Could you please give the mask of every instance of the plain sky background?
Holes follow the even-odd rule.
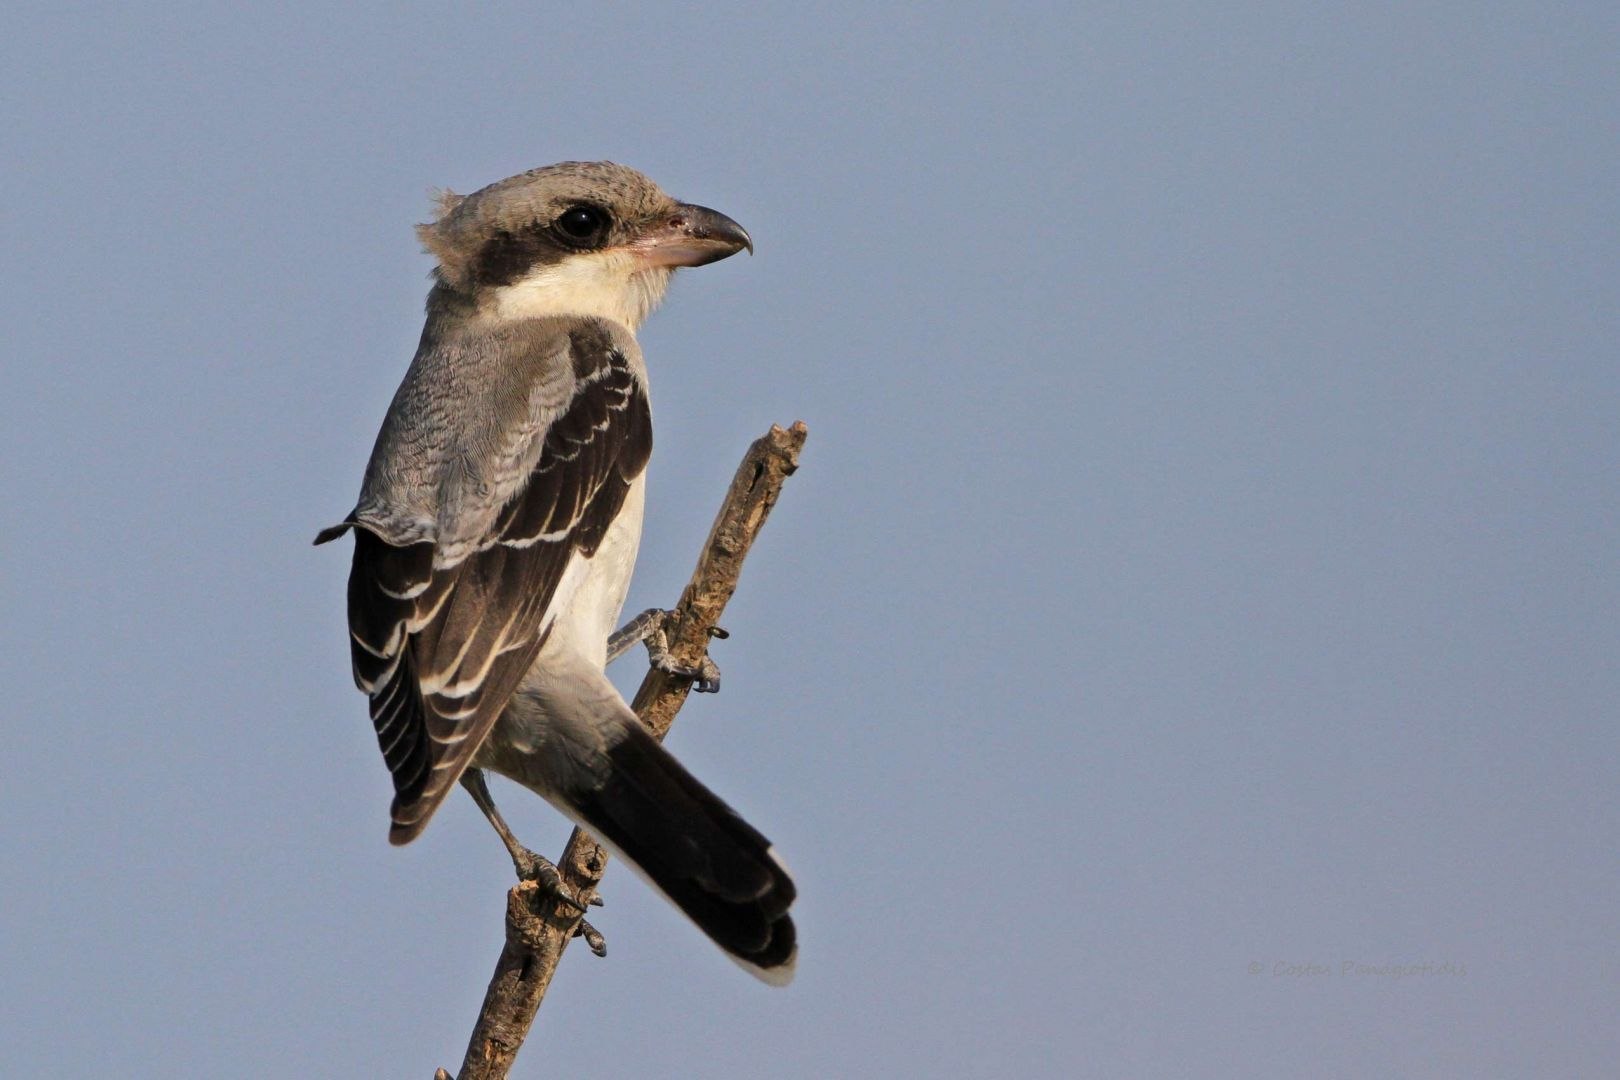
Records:
[[[311,537],[351,507],[376,428],[416,343],[429,263],[411,235],[438,184],[464,192],[555,159],[614,158],[747,225],[759,254],[686,273],[643,333],[657,414],[648,529],[630,609],[674,600],[743,447],[772,422],[807,421],[811,439],[727,615],[723,693],[688,702],[671,747],[780,845],[800,880],[801,976],[784,992],[748,980],[621,865],[604,882],[607,961],[571,949],[515,1074],[692,1077],[1602,1077],[1620,1070],[1620,675],[1620,7],[1599,3],[961,5],[876,13],[869,5],[32,4],[9,13],[0,52],[4,388],[0,412],[6,749],[0,779],[0,1072],[25,1077],[422,1077],[458,1062],[499,947],[510,864],[469,800],[456,795],[412,847],[385,843],[390,787],[346,659],[343,604],[349,544],[312,549]],[[567,828],[549,808],[504,782],[495,794],[530,845],[555,855]]]

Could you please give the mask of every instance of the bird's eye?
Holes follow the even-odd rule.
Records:
[[[582,204],[569,207],[555,220],[554,227],[561,238],[572,245],[589,246],[601,241],[610,223],[607,212],[596,206]]]

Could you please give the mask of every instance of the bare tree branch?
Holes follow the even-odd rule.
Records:
[[[808,430],[801,421],[785,431],[776,426],[752,444],[740,464],[688,584],[666,625],[671,659],[684,666],[702,661],[711,633],[736,588],[744,558],[780,494],[785,479],[795,471]],[[506,1078],[581,916],[577,910],[545,897],[533,882],[522,882],[509,891],[505,921],[507,935],[457,1080],[498,1080]],[[689,694],[691,680],[650,669],[631,706],[658,739],[662,739]],[[576,827],[557,865],[565,883],[576,895],[587,896],[601,880],[609,856],[588,833]],[[434,1080],[450,1080],[450,1073],[440,1068]]]

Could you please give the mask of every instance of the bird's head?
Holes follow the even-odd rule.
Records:
[[[731,218],[708,208],[676,201],[638,171],[609,162],[566,162],[521,173],[466,196],[440,193],[438,218],[416,230],[425,248],[439,261],[435,273],[439,287],[488,316],[513,319],[564,315],[604,317],[635,329],[662,298],[674,269],[712,263],[753,245],[747,232]]]

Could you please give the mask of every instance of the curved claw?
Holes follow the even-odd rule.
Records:
[[[694,691],[700,693],[717,693],[720,688],[720,672],[717,666],[706,654],[699,666],[699,671],[693,686]]]
[[[584,938],[589,949],[596,956],[603,959],[606,955],[606,945],[604,936],[586,921],[582,918],[576,926],[572,936]]]

